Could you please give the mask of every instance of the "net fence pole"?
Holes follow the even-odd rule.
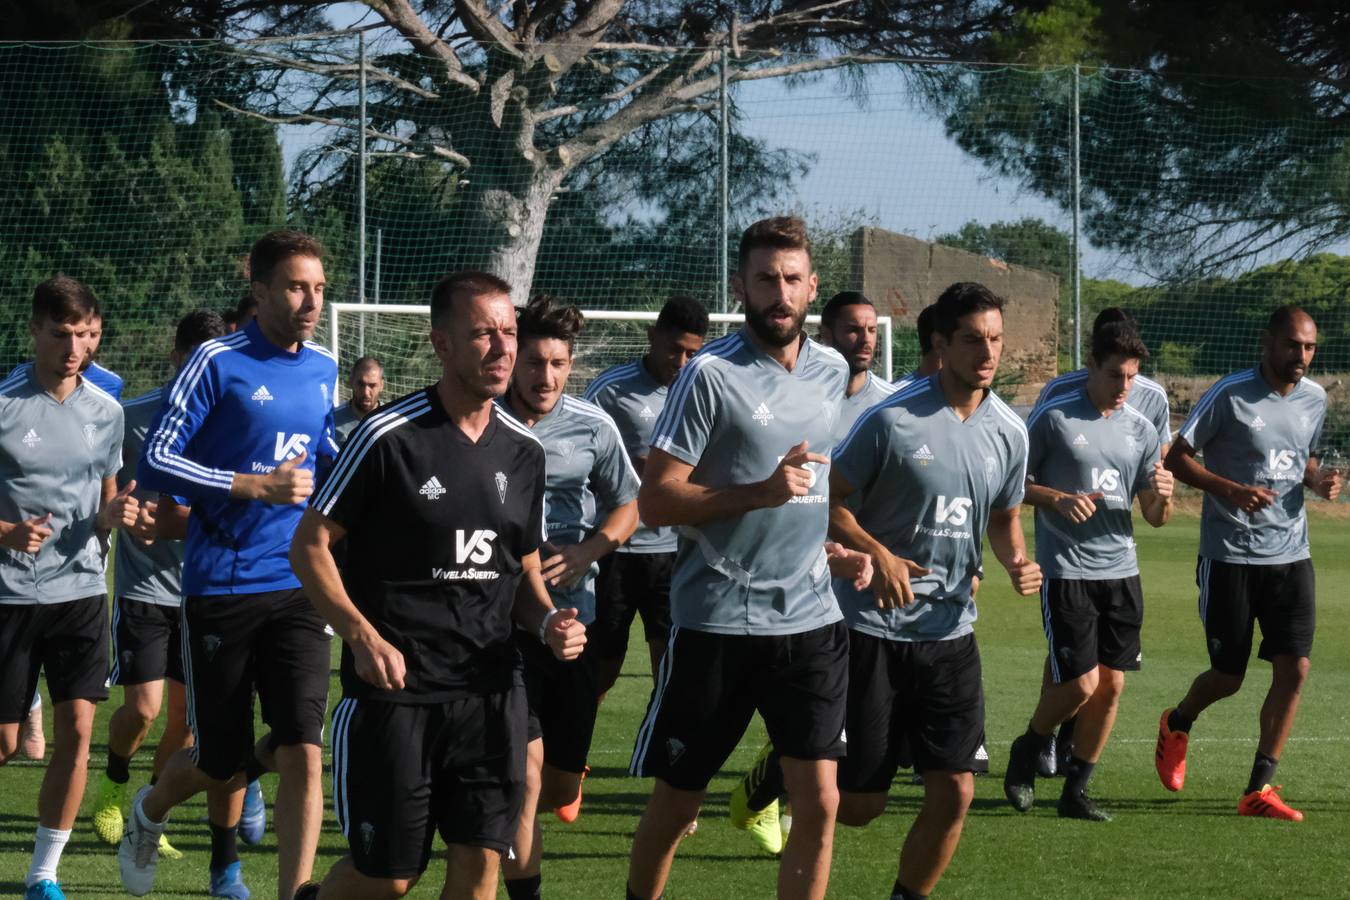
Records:
[[[729,113],[728,48],[724,43],[720,49],[719,104],[719,143],[720,153],[719,176],[719,240],[718,311],[727,313],[729,288],[728,282],[729,270],[728,248],[729,232]]]
[[[373,278],[373,293],[374,303],[381,303],[381,272],[382,250],[382,242],[383,228],[377,228]]]
[[[1072,185],[1073,204],[1072,221],[1072,267],[1071,272],[1074,327],[1073,366],[1076,371],[1081,366],[1082,328],[1081,290],[1081,189],[1080,66],[1074,65],[1072,69]]]
[[[358,302],[364,303],[366,299],[366,211],[367,145],[366,138],[367,110],[366,43],[364,30],[358,33],[358,151],[357,242],[357,296]],[[360,355],[365,355],[365,332],[366,318],[363,313],[359,319],[359,334],[358,347]]]

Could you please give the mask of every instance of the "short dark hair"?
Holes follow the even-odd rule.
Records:
[[[916,329],[921,355],[932,353],[932,336],[935,328],[936,312],[935,305],[931,304],[922,309],[916,319]]]
[[[461,296],[472,297],[501,294],[510,297],[511,287],[507,282],[497,276],[482,271],[465,269],[442,276],[431,292],[431,323],[434,328],[443,329],[447,325],[452,314],[456,298]]]
[[[1137,330],[1131,325],[1122,321],[1106,322],[1099,327],[1095,327],[1091,337],[1091,356],[1100,365],[1113,355],[1117,355],[1132,359],[1143,360],[1148,359],[1149,353]]]
[[[228,333],[228,326],[224,317],[217,310],[199,309],[187,313],[178,321],[175,331],[174,350],[181,354],[187,354],[200,344]]]
[[[739,269],[743,267],[753,249],[768,248],[786,250],[803,250],[811,257],[811,246],[804,221],[798,217],[792,216],[766,218],[754,223],[745,229],[740,239],[737,264]]]
[[[843,310],[849,306],[864,305],[875,309],[875,304],[860,291],[841,291],[832,296],[823,306],[821,314],[821,325],[826,328],[832,328]]]
[[[318,240],[305,232],[292,228],[285,228],[271,231],[255,242],[250,251],[249,260],[250,282],[268,284],[274,269],[283,261],[296,256],[307,256],[322,260],[326,252]],[[245,309],[242,302],[236,312]]]
[[[383,367],[379,359],[372,355],[364,355],[355,360],[352,365],[349,372],[349,378],[352,377],[368,368],[378,369],[382,375]]]
[[[1134,317],[1121,307],[1106,307],[1099,311],[1094,319],[1092,330],[1094,334],[1107,325],[1117,323],[1126,325],[1138,331],[1138,324]]]
[[[530,339],[555,339],[563,341],[568,345],[569,353],[573,350],[574,344],[584,325],[584,317],[576,306],[561,303],[549,293],[539,293],[532,297],[525,306],[517,308],[518,341],[523,342]]]
[[[240,321],[247,315],[256,313],[258,302],[251,292],[246,290],[237,303],[233,313],[235,322]]]
[[[658,316],[655,327],[659,330],[669,333],[688,333],[705,337],[709,328],[709,316],[705,305],[695,297],[685,294],[673,294],[663,306]]]
[[[970,314],[993,309],[1002,313],[1007,302],[987,287],[977,282],[957,282],[945,289],[932,306],[934,310],[934,332],[941,335],[946,339],[950,339],[958,327],[960,319]]]
[[[1272,311],[1264,330],[1270,334],[1274,334],[1285,328],[1300,314],[1312,318],[1299,304],[1284,304]]]
[[[97,298],[90,289],[78,280],[62,274],[58,274],[36,285],[32,300],[32,322],[52,321],[64,324],[82,322],[88,319],[102,317],[101,307]]]

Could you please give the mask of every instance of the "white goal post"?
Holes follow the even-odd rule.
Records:
[[[327,345],[338,359],[340,375],[340,400],[347,397],[346,381],[351,363],[363,355],[378,357],[385,370],[385,399],[395,398],[431,383],[439,377],[439,365],[427,343],[430,309],[428,305],[409,304],[330,303],[324,326],[314,339]],[[580,395],[592,378],[611,366],[639,357],[647,347],[646,329],[657,321],[658,311],[582,310],[586,325],[576,344],[574,370],[569,382],[569,392]],[[894,378],[891,316],[878,316],[876,373],[890,381]],[[710,339],[744,322],[742,314],[712,313]],[[819,315],[810,315],[807,320],[808,325],[818,325]]]

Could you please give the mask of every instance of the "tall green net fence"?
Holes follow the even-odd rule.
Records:
[[[917,355],[911,324],[925,296],[982,265],[1017,291],[1023,272],[1039,286],[1035,367],[1011,352],[1004,389],[1025,403],[1045,378],[1074,365],[1098,309],[1119,304],[1137,315],[1153,355],[1144,370],[1168,386],[1178,418],[1216,376],[1255,363],[1260,328],[1275,305],[1298,302],[1316,317],[1321,341],[1313,375],[1330,389],[1329,447],[1350,442],[1350,210],[1350,155],[1346,124],[1323,117],[1278,81],[1165,83],[1137,73],[943,64],[858,63],[794,78],[749,78],[765,60],[731,59],[725,99],[714,88],[674,113],[625,132],[599,153],[568,158],[626,103],[622,86],[669,61],[669,53],[598,51],[535,107],[528,142],[493,99],[451,91],[436,63],[392,41],[372,39],[363,56],[352,36],[252,43],[0,45],[0,278],[0,365],[6,370],[29,356],[28,303],[34,284],[59,271],[93,286],[107,312],[101,360],[138,393],[167,379],[172,323],[190,308],[232,308],[246,289],[246,250],[260,234],[285,223],[310,229],[328,245],[329,300],[375,304],[424,303],[437,277],[460,266],[487,267],[589,309],[654,310],[674,291],[735,311],[722,262],[744,225],[768,213],[801,213],[812,229],[822,300],[840,289],[867,289],[895,321],[895,371],[912,366]],[[399,359],[428,352],[416,316],[370,316],[362,347]],[[641,331],[625,325],[623,340],[597,328],[592,368],[637,351]],[[873,251],[883,238],[899,247],[891,273]],[[1033,303],[1015,295],[1012,316]]]

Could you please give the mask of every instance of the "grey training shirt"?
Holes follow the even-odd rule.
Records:
[[[105,478],[115,477],[122,466],[123,412],[116,400],[84,378],[62,403],[43,390],[30,366],[0,382],[0,520],[16,523],[51,512],[51,535],[34,555],[0,548],[0,604],[17,605],[61,603],[106,593],[104,546],[95,526]]]
[[[115,549],[114,593],[118,597],[160,605],[178,607],[181,603],[181,576],[184,544],[181,540],[158,539],[147,547],[139,543],[128,533],[124,532],[118,536]],[[125,425],[122,449],[123,467],[118,476],[119,491],[134,478],[148,428],[163,403],[165,388],[157,388],[124,403]],[[143,504],[148,501],[157,502],[160,494],[138,488],[133,494]]]
[[[621,436],[613,420],[596,405],[564,394],[549,413],[535,422],[531,430],[546,450],[544,511],[548,541],[556,545],[579,543],[594,534],[604,517],[614,509],[636,499],[641,484],[626,454]],[[595,577],[599,567],[593,564],[588,572],[572,589],[549,589],[556,607],[576,607],[582,624],[590,624],[595,618]],[[541,559],[549,558],[548,548],[541,550]]]
[[[855,395],[844,397],[841,404],[840,419],[835,435],[835,443],[842,441],[857,420],[870,408],[893,394],[899,388],[868,371],[863,386]]]
[[[641,359],[609,368],[593,380],[586,390],[585,398],[609,414],[617,425],[630,460],[635,462],[646,457],[657,418],[664,408],[669,390],[651,375]],[[675,528],[639,526],[633,537],[615,552],[640,553],[674,553],[678,547]]]
[[[1009,509],[1023,498],[1028,440],[1025,425],[992,390],[967,420],[960,420],[943,395],[936,373],[896,393],[862,417],[832,458],[839,474],[863,496],[855,516],[866,531],[895,554],[932,570],[932,574],[911,580],[917,600],[906,609],[878,610],[872,590],[858,591],[846,579],[835,579],[834,586],[850,628],[880,638],[902,641],[950,640],[971,633],[977,614],[970,583],[982,564],[982,542],[991,510]]]
[[[339,447],[343,446],[359,424],[363,418],[352,406],[349,402],[337,408],[334,412],[334,435]]]
[[[1306,377],[1300,380],[1287,397],[1272,390],[1257,366],[1219,380],[1198,401],[1178,434],[1203,456],[1203,463],[1210,471],[1239,484],[1266,487],[1278,496],[1274,505],[1250,515],[1206,492],[1204,499],[1201,524],[1200,555],[1211,560],[1251,564],[1283,564],[1310,557],[1302,481],[1310,455],[1318,443],[1327,408],[1326,390]]]
[[[790,449],[805,439],[809,452],[829,455],[849,371],[841,355],[812,340],[804,339],[792,372],[761,351],[744,328],[708,345],[681,371],[653,434],[652,446],[692,466],[691,483],[716,488],[753,484],[769,477]],[[808,631],[836,622],[842,617],[832,591],[824,547],[828,525],[828,465],[811,463],[814,478],[809,493],[775,508],[754,510],[737,517],[682,527],[671,589],[672,622],[679,627],[733,635],[781,635]]]
[[[1172,437],[1170,426],[1170,405],[1165,387],[1159,383],[1142,375],[1137,375],[1126,397],[1126,402],[1143,415],[1153,424],[1162,445],[1170,444]],[[1087,369],[1083,368],[1060,375],[1048,382],[1037,397],[1033,410],[1053,400],[1083,388],[1087,379]]]
[[[1039,485],[1070,493],[1103,492],[1092,517],[1077,525],[1056,511],[1036,508],[1036,558],[1046,576],[1062,579],[1097,580],[1126,578],[1138,574],[1131,509],[1134,496],[1150,487],[1154,465],[1160,458],[1159,436],[1153,423],[1130,404],[1103,417],[1083,388],[1036,407],[1028,419],[1029,443],[1027,474]]]

